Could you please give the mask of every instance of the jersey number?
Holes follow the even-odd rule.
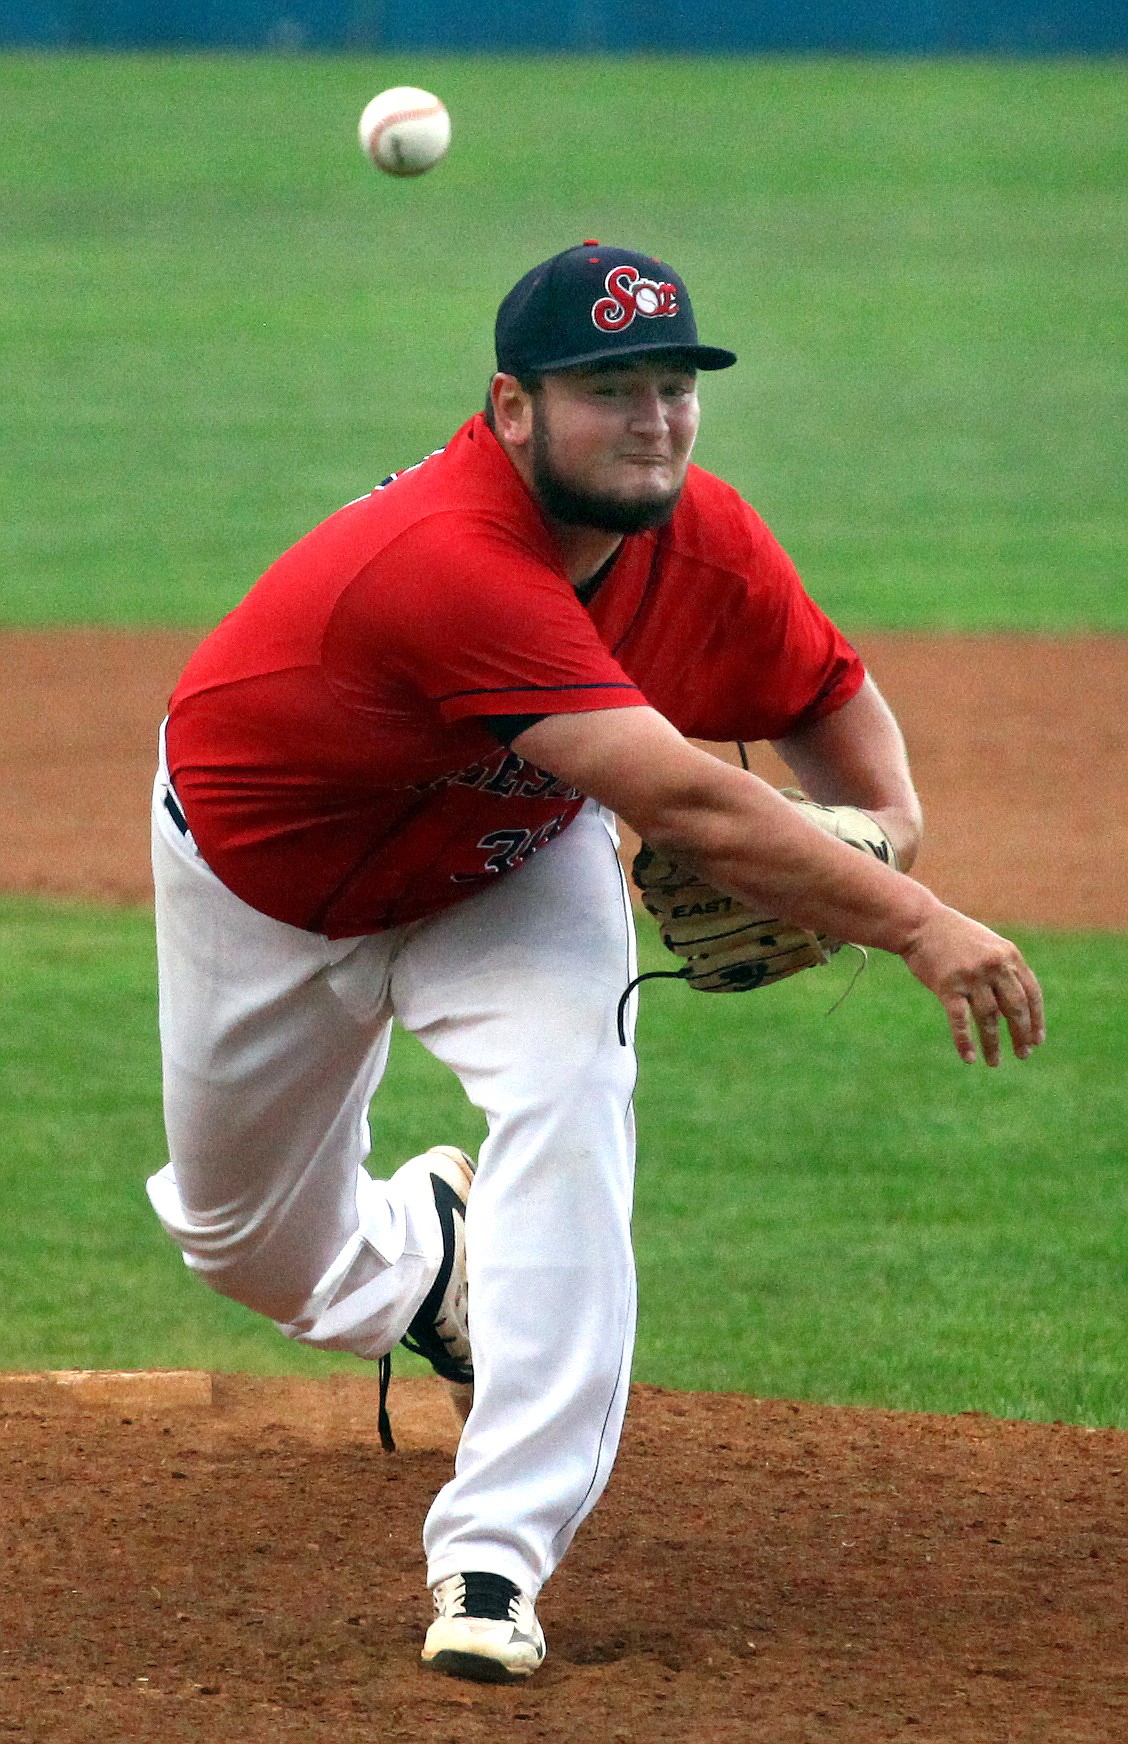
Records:
[[[487,852],[484,870],[491,873],[499,873],[514,869],[559,833],[563,820],[557,817],[531,831],[516,828],[493,831],[479,840],[478,848]]]

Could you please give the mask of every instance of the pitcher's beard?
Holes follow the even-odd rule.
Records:
[[[538,500],[548,516],[564,524],[586,526],[610,532],[628,534],[663,525],[673,513],[683,488],[681,484],[669,492],[628,500],[576,487],[560,476],[553,464],[543,420],[534,413],[532,452],[533,480]]]

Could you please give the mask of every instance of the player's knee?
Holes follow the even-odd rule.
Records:
[[[290,1319],[301,1307],[317,1280],[309,1266],[300,1264],[301,1255],[280,1256],[277,1245],[264,1238],[261,1220],[240,1214],[238,1206],[186,1209],[178,1192],[171,1166],[148,1181],[148,1194],[154,1210],[167,1235],[181,1251],[187,1267],[216,1293],[275,1319]]]
[[[231,1253],[220,1255],[183,1250],[186,1265],[211,1289],[222,1296],[275,1321],[288,1322],[299,1314],[309,1296],[310,1282],[303,1278],[287,1277],[269,1256],[242,1256]]]

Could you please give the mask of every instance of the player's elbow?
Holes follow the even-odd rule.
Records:
[[[740,829],[731,807],[720,803],[708,784],[690,780],[652,788],[638,803],[633,815],[623,814],[630,825],[651,847],[672,860],[703,870],[719,856],[731,853],[737,845]]]
[[[909,802],[874,813],[892,843],[897,855],[897,862],[900,869],[907,872],[919,854],[924,834],[923,816],[919,801],[914,791]]]

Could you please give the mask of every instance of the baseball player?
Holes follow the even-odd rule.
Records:
[[[731,903],[818,935],[894,951],[944,1006],[959,1055],[998,1063],[1003,1022],[1021,1058],[1044,1036],[1038,984],[1016,949],[907,878],[921,821],[898,726],[853,649],[807,595],[780,544],[734,489],[689,463],[698,424],[697,373],[732,366],[732,352],[700,343],[686,285],[665,263],[588,241],[533,268],[501,303],[489,402],[435,454],[335,513],[282,556],[193,655],[171,699],[154,796],[154,862],[168,1163],[148,1184],[155,1213],[201,1279],[308,1344],[381,1361],[400,1340],[430,1357],[467,1412],[454,1471],[426,1517],[424,1540],[435,1610],[422,1658],[451,1674],[502,1681],[528,1676],[546,1655],[535,1599],[608,1482],[626,1406],[636,1307],[630,1228],[633,1169],[631,999],[620,1046],[616,1007],[635,972],[632,909],[615,850],[613,814]],[[454,1072],[489,1126],[477,1161],[442,1143],[379,1180],[368,1169],[367,1111],[385,1067],[393,1018]],[[860,854],[763,782],[689,744],[686,738],[773,740],[820,809],[861,808],[885,847]]]

